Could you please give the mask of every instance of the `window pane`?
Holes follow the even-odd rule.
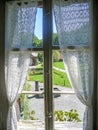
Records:
[[[62,59],[61,51],[60,50],[57,50],[53,51],[53,78],[54,76],[53,80],[53,84],[55,85],[64,86],[71,87],[71,86],[68,76],[66,72],[66,68],[63,62],[63,57]]]
[[[58,40],[58,36],[55,23],[54,16],[53,14],[53,44],[52,42],[53,46],[58,46],[59,44]]]
[[[29,68],[30,68],[29,71],[29,78],[28,76],[29,79],[27,80],[33,81],[37,81],[43,83],[43,55],[44,57],[43,52],[39,51],[41,52],[35,52],[31,53],[31,64]]]
[[[73,91],[72,90],[67,88],[67,89],[63,87],[63,88],[58,87],[60,92],[62,91],[66,91],[66,94],[60,94],[59,96],[55,96],[54,99],[54,112],[55,128],[58,130],[60,130],[62,127],[62,129],[64,128],[66,130],[83,130],[83,116],[85,108],[85,107],[79,100],[76,96],[75,94],[71,94],[69,93]]]
[[[25,130],[26,129],[29,127],[31,127],[31,129],[36,129],[41,127],[44,130],[44,118],[45,120],[44,115],[44,93],[43,95],[44,83],[43,85],[44,80],[43,77],[44,79],[43,64],[43,59],[44,57],[43,52],[39,51],[41,52],[32,52],[31,55],[31,63],[29,67],[29,70],[27,78],[26,85],[24,87],[22,92],[23,92],[20,96],[17,102],[19,103],[17,104],[19,108],[17,112],[17,116],[20,124],[22,121],[22,123],[21,127],[25,126]],[[29,92],[29,94],[26,93]],[[29,122],[26,122],[27,121]]]
[[[75,94],[74,90],[73,90],[69,79],[68,74],[66,70],[67,69],[63,62],[63,61],[60,50],[57,50],[53,51],[53,85],[54,101],[54,117],[55,125],[55,129],[60,130],[64,128],[64,130],[71,130],[69,129],[76,130],[83,130],[83,116],[85,108],[85,107],[79,100]]]
[[[42,33],[42,12],[43,12],[42,8],[38,8],[37,11],[36,19],[35,28],[35,33],[33,43],[33,47],[37,47],[35,48],[39,47],[42,47],[43,46]]]

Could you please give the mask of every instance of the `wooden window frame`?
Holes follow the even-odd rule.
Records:
[[[45,88],[45,102],[47,102],[47,104],[45,106],[45,115],[46,117],[45,122],[46,122],[45,126],[45,130],[52,130],[54,129],[53,118],[53,106],[52,81],[52,48],[53,50],[52,41],[52,4],[52,0],[44,0],[43,3],[43,15],[44,13],[43,22],[43,26],[44,24],[43,31],[43,47],[44,55],[48,55],[47,58],[44,58],[45,64],[44,62],[45,69],[44,67],[45,78],[44,76],[45,82],[44,84]],[[1,0],[0,3],[0,125],[1,123],[0,128],[2,130],[7,130],[7,117],[8,109],[9,107],[6,93],[5,78],[5,39],[5,2],[10,0]],[[98,100],[97,102],[98,94],[98,37],[98,1],[96,0],[91,0],[92,11],[93,19],[92,17],[93,30],[94,56],[94,82],[93,97],[92,101],[93,105],[93,130],[98,130]]]

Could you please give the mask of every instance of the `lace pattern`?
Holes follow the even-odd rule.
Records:
[[[62,0],[54,0],[54,12],[56,24],[57,30],[59,37],[59,43],[62,48],[69,46],[89,46],[90,44],[91,31],[90,20],[90,13],[88,0],[84,1],[85,0],[70,0],[66,1]]]
[[[5,29],[6,29],[5,53],[5,74],[6,90],[8,98],[9,104],[9,109],[7,125],[7,130],[17,130],[17,120],[15,108],[14,106],[15,102],[20,94],[26,81],[26,78],[30,61],[30,54],[26,51],[28,48],[32,48],[32,44],[34,32],[36,16],[37,8],[37,3],[36,1],[30,2],[20,2],[16,1],[14,2],[7,2],[6,5],[6,25]],[[17,49],[17,47],[19,51],[13,51],[13,49]]]
[[[28,48],[31,48],[32,46],[32,42],[34,34],[35,20],[37,19],[35,19],[37,11],[37,2],[27,2],[27,4],[26,4],[23,2],[22,1],[19,5],[17,2],[12,2],[14,3],[7,3],[6,10],[6,20],[7,18],[6,26],[7,38],[6,36],[7,41],[6,39],[7,44],[6,45],[6,49],[10,50],[11,49],[16,48],[20,48],[18,49],[24,50]]]
[[[83,130],[92,130],[92,103],[93,83],[93,61],[92,38],[91,33],[92,35],[91,28],[91,23],[90,4],[90,0],[66,0],[68,1],[62,0],[54,0],[53,4],[55,20],[58,34],[58,38],[64,61],[67,67],[67,71],[73,87],[77,96],[84,105],[85,103],[86,109],[86,110],[84,114],[84,121]]]

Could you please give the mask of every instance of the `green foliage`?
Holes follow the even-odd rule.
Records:
[[[25,120],[28,119],[28,115],[29,107],[29,102],[27,96],[28,95],[22,94],[21,94],[18,100],[20,104],[20,110],[21,108],[20,112],[24,111],[24,118]],[[26,84],[23,89],[24,90],[30,91],[29,90],[31,89],[31,85],[30,84]],[[21,105],[24,104],[23,106]]]
[[[70,111],[66,111],[58,110],[54,112],[55,120],[58,121],[72,121],[81,122],[80,117],[79,119],[79,115],[76,109],[71,109]]]
[[[28,83],[24,86],[23,90],[30,91],[31,87],[32,86]]]
[[[53,51],[53,60],[54,62],[59,61],[60,57],[60,53],[57,49],[56,51]]]
[[[21,104],[23,101],[24,106],[23,104],[24,108],[23,106],[24,119],[25,120],[29,119],[33,120],[37,120],[38,119],[34,117],[35,111],[31,110],[33,111],[29,112],[29,104],[28,95],[22,94],[21,94],[19,98],[20,98]],[[23,90],[30,91],[31,87],[31,85],[29,84],[27,84],[25,85]]]
[[[26,121],[28,119],[33,120],[37,120],[39,119],[35,117],[35,111],[33,109],[30,113],[27,109],[26,114],[24,118]]]
[[[54,33],[53,36],[53,45],[59,45],[58,38],[58,37],[57,33]]]
[[[79,118],[79,114],[78,114],[76,109],[71,109],[69,112],[65,111],[66,120],[69,121],[74,121],[81,122],[81,120]]]
[[[33,45],[35,47],[41,47],[43,42],[42,38],[41,40],[39,39],[37,39],[39,38],[35,35],[34,34]],[[53,36],[53,45],[59,45],[58,38],[58,37],[57,33],[54,33]],[[25,39],[25,36],[24,37]]]
[[[35,117],[35,111],[33,110],[30,112],[28,108],[28,104],[25,104],[24,114],[25,112],[24,116],[24,120],[28,120],[26,119],[33,120],[37,120],[39,119]],[[26,103],[28,103],[27,101]]]
[[[43,52],[39,52],[38,55],[38,61],[42,63],[43,61]]]
[[[24,94],[20,94],[19,100],[20,104],[23,102],[24,102],[25,96]],[[24,90],[25,90],[29,91],[31,87],[31,85],[30,84],[26,84],[23,89]]]
[[[37,36],[34,35],[33,44],[34,47],[40,47],[42,44],[42,40],[39,40]]]
[[[33,109],[30,113],[29,111],[28,114],[29,119],[33,120],[37,120],[39,119],[35,117],[35,111]]]
[[[29,102],[27,96],[28,95],[25,95],[24,104],[24,120],[27,120],[29,117],[28,110],[29,112]]]
[[[65,114],[62,110],[59,110],[54,112],[56,122],[57,121],[66,121]]]
[[[37,68],[43,70],[43,62],[40,64],[39,64]]]

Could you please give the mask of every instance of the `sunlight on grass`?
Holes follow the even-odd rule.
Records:
[[[58,85],[62,86],[71,87],[71,86],[70,82],[66,73],[58,71],[59,70],[53,70],[53,79],[54,85]]]
[[[53,65],[55,67],[65,70],[65,67],[63,62],[54,62]]]
[[[30,81],[38,81],[42,83],[43,83],[43,75],[41,74],[38,75],[34,74],[35,75],[30,75]]]
[[[66,72],[62,72],[58,70],[53,69],[53,84],[56,85],[62,86],[71,87],[71,85],[67,75]],[[39,66],[39,67],[35,69],[30,71],[29,76],[29,81],[36,81],[36,80],[42,83],[43,83],[44,79],[43,69],[42,66]],[[62,66],[62,63],[58,64]],[[42,68],[39,68],[40,67]]]

